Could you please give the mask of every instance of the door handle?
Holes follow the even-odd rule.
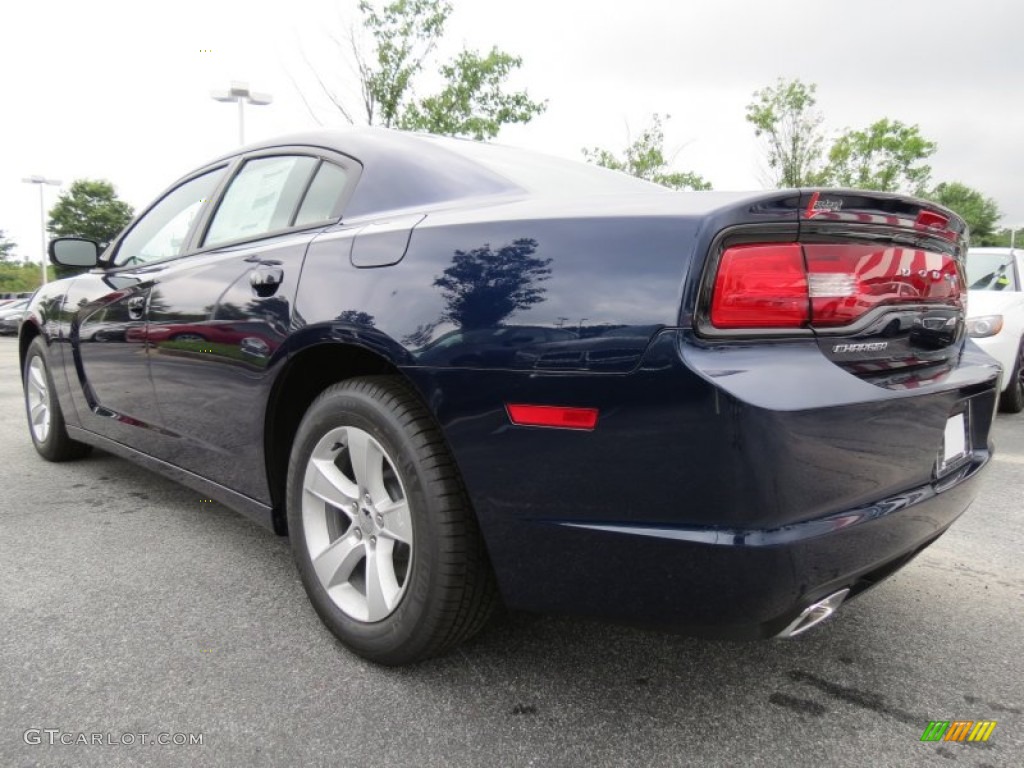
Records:
[[[134,296],[127,301],[128,317],[133,320],[142,320],[144,316],[146,300],[145,296]]]
[[[268,297],[273,295],[283,281],[283,271],[281,268],[263,265],[251,271],[249,277],[250,284],[257,296],[262,297]]]

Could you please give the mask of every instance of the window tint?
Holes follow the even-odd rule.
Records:
[[[225,170],[220,168],[186,182],[166,195],[138,221],[121,242],[114,260],[115,265],[133,265],[175,257],[182,253],[191,226],[202,207],[211,197]]]
[[[336,209],[345,186],[347,175],[343,169],[330,163],[323,162],[318,170],[307,192],[295,221],[296,226],[331,220],[337,217]]]
[[[214,216],[203,244],[208,246],[239,239],[253,237],[289,227],[295,209],[318,160],[308,156],[283,156],[253,159],[247,162],[230,184]]]

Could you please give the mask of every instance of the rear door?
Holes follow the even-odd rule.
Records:
[[[262,501],[269,501],[264,463],[263,424],[270,387],[284,357],[282,345],[291,328],[302,321],[293,311],[294,296],[308,242],[340,217],[341,200],[356,176],[351,161],[338,157],[324,157],[310,150],[294,148],[264,151],[241,158],[217,203],[193,234],[193,256],[173,262],[152,277],[145,334],[151,376],[163,430],[174,436],[170,462]]]

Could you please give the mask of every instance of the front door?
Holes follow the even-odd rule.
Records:
[[[158,453],[164,438],[159,427],[160,418],[148,369],[148,349],[145,336],[145,317],[153,283],[168,262],[183,254],[193,223],[223,177],[223,167],[189,179],[160,198],[115,244],[112,261],[103,269],[98,269],[72,280],[65,300],[64,311],[72,356],[66,363],[71,390],[82,427],[148,453]]]

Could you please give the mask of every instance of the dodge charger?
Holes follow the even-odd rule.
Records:
[[[322,622],[351,650],[379,663],[400,665],[443,653],[478,632],[499,604],[518,610],[586,615],[703,635],[749,638],[798,635],[904,565],[942,534],[970,504],[987,461],[1001,369],[965,333],[965,222],[950,210],[911,197],[836,188],[681,194],[605,169],[494,145],[374,129],[314,132],[245,147],[181,177],[103,250],[92,241],[63,237],[50,242],[50,260],[78,272],[36,292],[20,330],[20,357],[31,440],[44,460],[80,458],[94,446],[164,474],[290,538],[299,577]]]

